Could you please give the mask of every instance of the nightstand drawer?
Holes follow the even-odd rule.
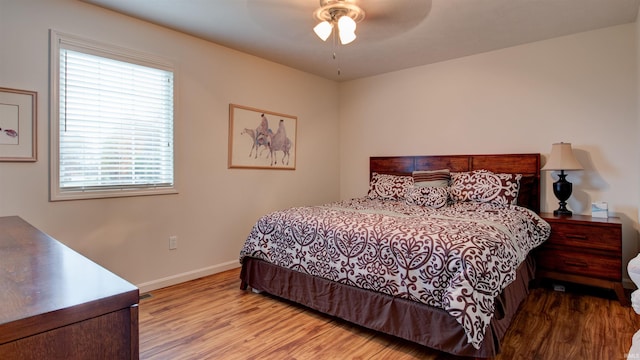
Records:
[[[539,269],[579,275],[616,281],[621,281],[621,257],[616,257],[598,256],[572,251],[557,249],[543,248],[545,249],[539,249],[537,259],[537,265]]]
[[[619,253],[621,250],[621,230],[614,228],[606,228],[576,224],[555,224],[552,227],[551,236],[546,243],[553,245],[557,245],[566,246],[579,249],[584,248],[604,250]]]

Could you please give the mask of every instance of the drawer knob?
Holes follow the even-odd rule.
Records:
[[[587,240],[587,236],[579,234],[567,234],[566,237],[572,239],[583,240]]]

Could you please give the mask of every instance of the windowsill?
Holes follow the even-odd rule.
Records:
[[[142,189],[120,190],[109,190],[99,191],[95,190],[87,191],[73,191],[51,194],[50,199],[51,202],[60,201],[77,200],[94,199],[109,198],[128,197],[141,196],[164,195],[178,194],[177,188],[172,188]]]

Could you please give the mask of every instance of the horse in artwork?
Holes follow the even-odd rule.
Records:
[[[272,135],[269,147],[271,156],[271,166],[277,164],[276,151],[282,151],[283,155],[281,161],[283,165],[288,165],[290,158],[290,151],[292,144],[290,139],[286,135],[286,130],[284,124],[284,120],[281,119],[279,123],[278,129],[275,134]],[[285,158],[287,159],[285,164]]]
[[[260,152],[262,155],[262,151],[270,149],[269,142],[270,136],[262,136],[256,137],[256,131],[248,128],[244,128],[241,133],[241,135],[246,134],[250,136],[252,140],[252,147],[250,151],[249,157],[251,157],[255,149],[255,158],[259,157],[258,156],[258,151],[261,146],[265,147]],[[271,129],[268,129],[267,133],[272,133]]]

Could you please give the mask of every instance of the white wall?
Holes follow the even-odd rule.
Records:
[[[74,0],[0,0],[0,87],[38,91],[38,161],[34,163],[0,163],[0,216],[18,215],[50,235],[121,276],[146,290],[238,266],[239,251],[253,224],[260,215],[272,210],[297,205],[323,203],[339,198],[337,88],[336,83],[100,8]],[[170,59],[176,66],[176,97],[175,128],[176,180],[180,193],[176,195],[60,202],[48,202],[48,95],[48,32],[50,28],[102,42],[137,50]],[[295,171],[227,169],[228,103],[234,103],[298,116],[297,167]],[[169,235],[178,235],[178,250],[168,250]]]
[[[368,156],[384,155],[477,154],[532,152],[547,156],[554,142],[571,142],[578,159],[586,169],[581,172],[570,172],[568,180],[574,183],[574,192],[568,206],[576,213],[590,214],[591,201],[608,201],[610,213],[623,219],[623,259],[626,276],[626,262],[637,253],[639,168],[638,159],[638,95],[635,24],[628,24],[524,45],[344,83],[340,83],[340,130],[341,142],[340,157],[341,199],[366,194],[368,179]],[[552,211],[559,206],[551,190],[551,174],[543,172],[542,191],[542,211]]]

